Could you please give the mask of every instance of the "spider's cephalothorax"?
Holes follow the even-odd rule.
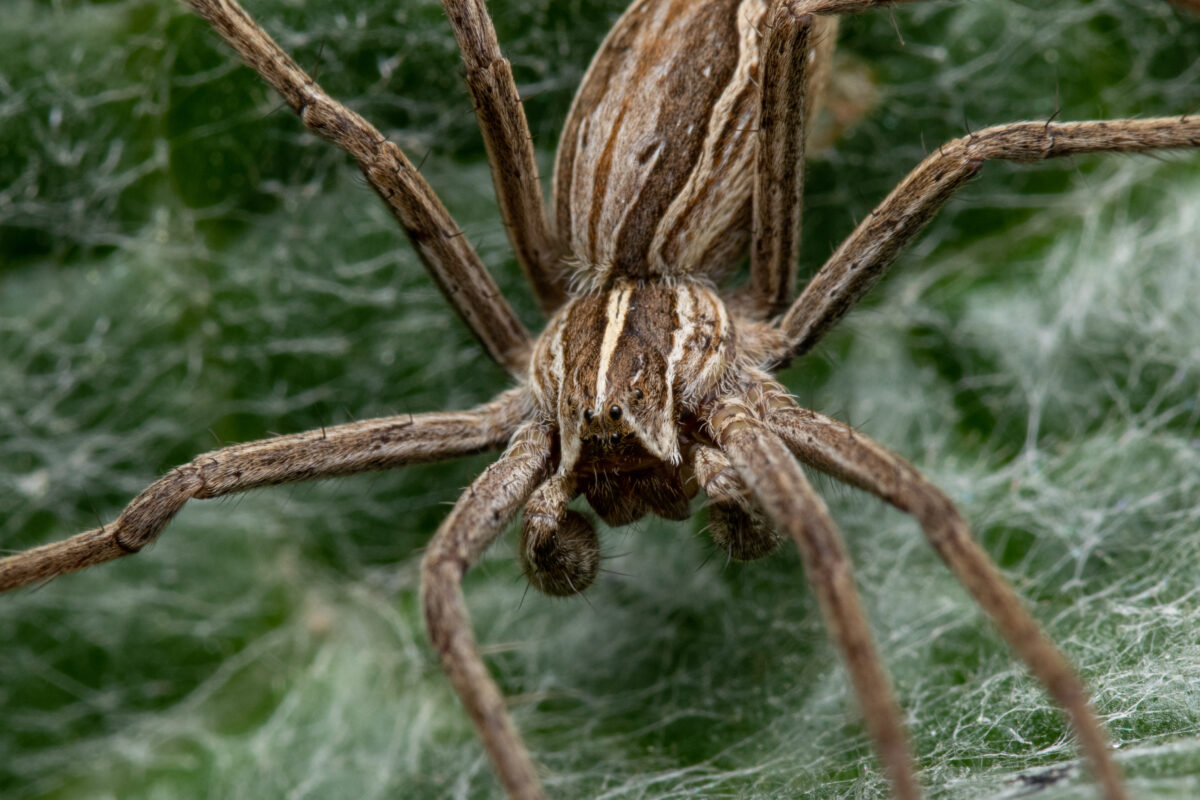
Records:
[[[595,537],[585,519],[567,510],[565,502],[580,493],[608,525],[624,525],[651,513],[670,519],[685,519],[697,487],[682,454],[699,417],[700,404],[716,395],[735,351],[732,321],[718,293],[693,281],[668,282],[627,278],[614,281],[610,288],[578,295],[554,316],[535,347],[530,371],[533,394],[540,412],[557,423],[560,458],[553,478],[535,493],[526,509],[522,553],[526,573],[535,586],[554,595],[581,592],[594,579],[598,556]]]
[[[1105,737],[1078,678],[979,547],[952,503],[908,462],[841,423],[799,406],[765,370],[807,352],[875,284],[941,205],[991,160],[1026,161],[1093,152],[1200,147],[1200,116],[1070,123],[1024,122],[987,128],[936,148],[845,240],[797,297],[793,299],[806,130],[831,59],[834,15],[892,4],[892,0],[637,0],[616,25],[590,68],[566,122],[555,170],[556,232],[549,224],[521,99],[482,0],[443,0],[460,47],[491,164],[497,196],[513,248],[550,322],[535,343],[440,200],[401,151],[361,117],[333,100],[232,0],[188,1],[276,89],[310,129],[347,150],[405,230],[435,281],[486,351],[517,379],[517,385],[478,409],[381,418],[227,447],[176,468],[137,496],[113,523],[0,560],[0,592],[137,552],[154,540],[189,499],[217,497],[264,486],[379,470],[502,448],[505,452],[464,492],[433,538],[422,561],[422,600],[429,634],[509,796],[518,800],[544,798],[538,774],[473,640],[460,585],[466,571],[524,507],[520,559],[531,584],[552,595],[578,594],[597,577],[600,550],[594,527],[568,504],[581,494],[607,523],[621,525],[651,513],[674,520],[688,516],[692,495],[707,494],[713,539],[733,558],[751,559],[769,552],[781,537],[794,541],[862,706],[863,719],[899,800],[920,796],[895,697],[874,647],[838,530],[801,469],[800,462],[876,495],[916,518],[930,543],[1069,717],[1107,800],[1127,798]],[[748,248],[751,274],[745,288],[723,292],[720,282]]]

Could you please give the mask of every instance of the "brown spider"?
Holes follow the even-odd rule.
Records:
[[[609,525],[627,524],[648,514],[684,519],[698,489],[710,497],[714,539],[735,559],[752,559],[770,552],[783,536],[794,539],[863,708],[866,723],[898,798],[919,796],[896,702],[871,640],[838,532],[799,468],[803,461],[915,515],[931,543],[1070,717],[1106,798],[1126,796],[1081,683],[977,545],[951,502],[904,460],[833,419],[800,408],[766,371],[810,350],[876,281],[943,203],[990,159],[1029,161],[1081,153],[1197,147],[1200,120],[1186,118],[1070,123],[1019,123],[990,128],[943,145],[911,173],[845,241],[793,302],[805,130],[827,69],[834,35],[831,15],[884,5],[874,0],[636,2],[611,32],[585,79],[564,129],[555,172],[555,232],[548,223],[521,101],[481,1],[444,0],[463,54],[512,245],[550,321],[536,342],[525,330],[442,205],[399,149],[357,115],[329,98],[232,0],[188,0],[295,109],[309,128],[349,151],[402,225],[439,286],[489,354],[516,376],[520,385],[474,411],[372,420],[224,448],[177,468],[137,497],[114,523],[0,561],[0,592],[139,551],[155,539],[187,500],[505,448],[504,454],[464,494],[432,540],[422,565],[423,603],[431,637],[510,797],[542,797],[535,769],[473,641],[460,587],[464,573],[523,506],[521,564],[531,584],[550,595],[579,594],[595,579],[600,558],[595,530],[568,502],[580,494]],[[723,294],[714,288],[750,245],[750,282],[744,291]]]

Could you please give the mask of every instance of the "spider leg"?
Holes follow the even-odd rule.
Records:
[[[442,0],[466,66],[466,82],[476,107],[476,112],[487,151],[497,198],[513,249],[545,312],[551,314],[566,299],[564,282],[559,272],[560,248],[550,229],[538,174],[531,134],[509,61],[502,56],[495,31],[483,0]]]
[[[761,47],[761,84],[752,214],[753,226],[748,299],[757,318],[763,319],[783,312],[794,295],[801,225],[805,144],[831,64],[837,29],[837,18],[796,15],[786,3],[780,2],[772,10],[770,24],[764,31]]]
[[[310,130],[352,154],[368,181],[401,225],[440,290],[492,358],[517,376],[525,375],[531,338],[448,211],[403,152],[362,117],[329,97],[269,36],[234,0],[188,0],[189,4],[283,97]]]
[[[138,552],[153,541],[190,498],[215,498],[260,487],[362,473],[451,458],[500,447],[507,442],[527,412],[529,400],[524,390],[516,389],[502,394],[496,401],[469,411],[398,416],[363,421],[236,445],[199,456],[189,463],[174,469],[136,497],[113,523],[49,544],[0,559],[0,593]]]
[[[1132,152],[1200,147],[1200,116],[1136,120],[1129,119],[1067,123],[1023,122],[992,127],[946,143],[919,164],[859,225],[816,274],[779,324],[790,346],[780,357],[781,361],[807,353],[886,272],[904,246],[920,232],[944,203],[990,160],[1028,162],[1087,153]]]
[[[505,706],[503,695],[480,658],[469,621],[461,586],[466,571],[503,530],[510,518],[550,473],[554,430],[543,422],[528,422],[517,431],[506,453],[473,482],[454,507],[430,543],[422,563],[422,600],[429,636],[456,691],[474,723],[504,788],[511,800],[537,800],[545,797],[532,762]]]
[[[1026,609],[985,552],[972,538],[967,524],[952,502],[911,464],[847,425],[812,411],[793,406],[789,401],[767,416],[767,424],[803,462],[873,494],[917,519],[931,545],[996,624],[1004,637],[1060,706],[1065,708],[1107,800],[1123,800],[1127,797],[1106,736],[1090,705],[1084,687],[1065,658]],[[784,396],[783,387],[778,387],[780,402]]]
[[[750,398],[727,398],[708,419],[715,440],[737,469],[768,516],[797,543],[804,560],[806,573],[816,595],[831,636],[841,653],[863,711],[864,720],[891,783],[895,800],[911,800],[921,795],[913,771],[913,761],[890,680],[876,652],[841,539],[825,505],[807,481],[800,466],[783,441],[752,413]]]

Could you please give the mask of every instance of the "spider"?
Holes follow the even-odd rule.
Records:
[[[602,51],[568,123],[558,158],[557,237],[546,224],[520,107],[481,6],[447,3],[460,40],[498,175],[497,188],[515,246],[551,321],[534,346],[432,196],[399,155],[363,122],[322,94],[235,5],[199,0],[192,3],[276,86],[312,127],[357,155],[374,187],[392,206],[464,320],[495,359],[527,382],[476,411],[368,421],[224,449],[173,472],[137,499],[115,524],[0,562],[0,587],[9,588],[140,550],[187,499],[500,447],[506,452],[465,494],[433,541],[424,561],[425,605],[432,638],[497,767],[499,778],[513,797],[538,796],[537,778],[471,640],[458,587],[463,571],[523,506],[522,565],[531,584],[550,594],[578,594],[597,576],[599,550],[592,524],[566,504],[579,493],[606,522],[623,525],[649,513],[682,518],[697,487],[712,500],[714,537],[732,557],[749,560],[772,550],[783,533],[797,542],[863,702],[865,717],[899,798],[917,794],[895,706],[871,646],[835,529],[789,452],[918,516],[939,551],[1072,716],[1107,796],[1123,796],[1102,737],[1073,676],[975,546],[949,501],[899,458],[842,424],[799,408],[765,370],[806,352],[881,275],[899,249],[986,157],[1033,159],[1082,152],[1195,146],[1198,125],[1186,118],[1100,124],[1028,123],[981,131],[944,146],[850,238],[793,305],[791,301],[806,94],[814,95],[826,57],[818,14],[865,9],[871,2],[689,6],[658,30],[638,16],[655,18],[662,6],[640,3],[614,30],[632,38],[633,51],[670,40],[660,59],[704,55],[705,64],[689,64],[689,81],[721,61],[712,52],[736,56],[718,76],[735,90],[698,103],[691,92],[664,91],[622,102],[640,80],[596,76],[630,67],[615,43]],[[747,291],[721,296],[712,286],[746,246],[744,214],[754,195],[751,280]],[[694,127],[725,125],[724,151],[682,147]],[[641,148],[623,144],[597,151],[592,132],[625,130]],[[754,121],[758,88],[777,102]],[[681,209],[668,201],[690,187],[694,206]],[[754,170],[754,147],[780,154]],[[572,271],[569,287],[558,269],[564,261]]]

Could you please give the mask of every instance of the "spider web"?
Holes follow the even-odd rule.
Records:
[[[311,138],[201,24],[170,2],[8,2],[0,45],[0,546],[14,549],[56,539],[110,518],[158,473],[220,444],[384,414],[470,406],[505,386],[440,299],[395,227],[343,156]],[[783,375],[803,403],[846,419],[913,460],[959,502],[983,542],[1088,680],[1138,798],[1193,797],[1200,791],[1200,321],[1196,239],[1200,224],[1200,164],[1194,156],[1091,158],[1029,168],[989,167],[817,354]],[[190,505],[149,553],[0,599],[0,794],[6,798],[495,797],[496,785],[468,722],[424,641],[417,596],[419,552],[451,501],[487,458]],[[887,793],[794,554],[728,566],[701,533],[702,516],[688,525],[641,524],[603,535],[612,571],[581,604],[523,595],[508,539],[467,583],[476,629],[555,797],[881,798]],[[899,9],[875,14],[845,23],[844,68],[871,76],[876,106],[810,168],[803,269],[811,270],[925,151],[969,128],[1023,118],[1148,116],[1199,110],[1200,23],[1155,1],[975,2]],[[818,483],[848,536],[879,643],[895,678],[932,797],[1093,797],[1064,723],[903,517],[827,480]],[[252,3],[252,11],[332,92],[374,121],[418,160],[531,327],[537,318],[506,247],[454,49],[437,2]],[[500,36],[519,76],[545,167],[571,93],[620,0],[493,0]]]

